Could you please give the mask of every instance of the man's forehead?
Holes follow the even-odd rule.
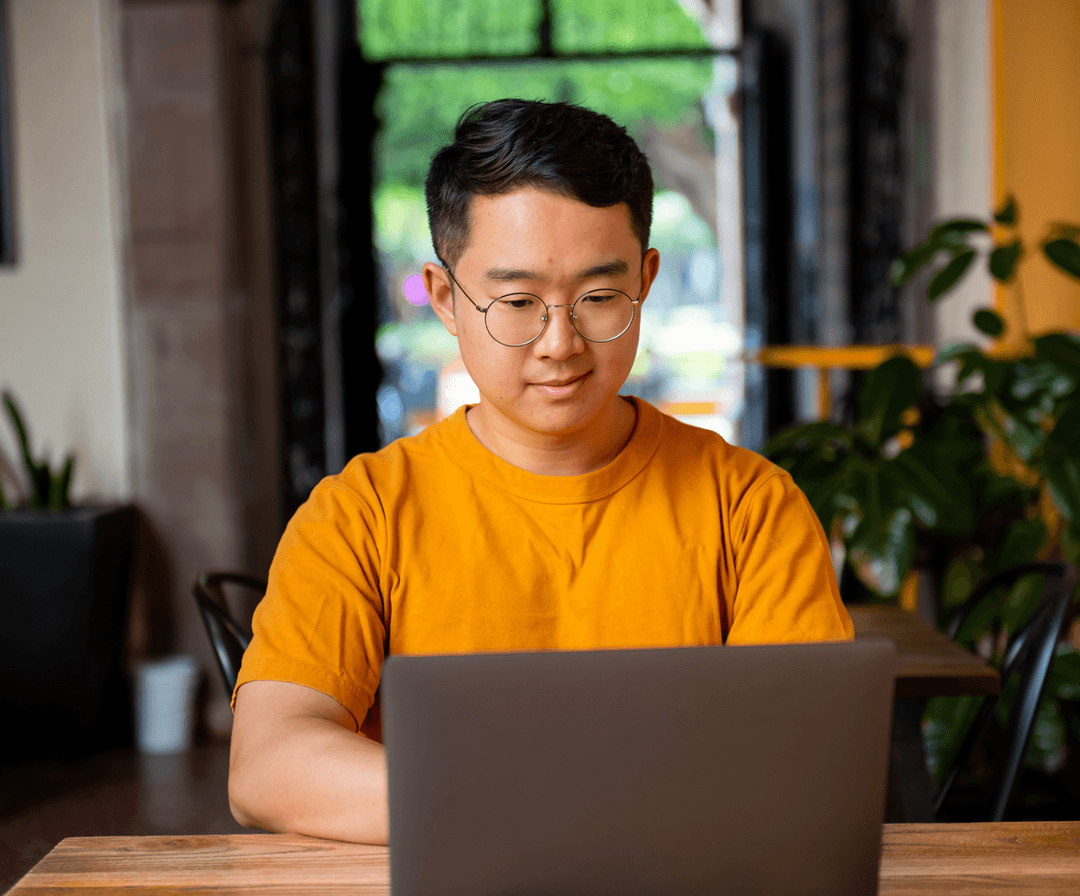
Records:
[[[539,268],[545,266],[530,259],[534,250],[542,251],[551,242],[557,243],[575,228],[589,232],[588,245],[599,243],[591,259],[579,266],[581,276],[625,274],[636,265],[641,250],[639,241],[634,231],[632,215],[626,203],[603,207],[593,206],[558,192],[525,187],[511,192],[489,196],[473,196],[468,211],[468,236],[460,260],[472,256],[471,261],[479,267],[473,273],[496,283],[542,278]],[[576,255],[586,241],[572,240],[561,248]]]

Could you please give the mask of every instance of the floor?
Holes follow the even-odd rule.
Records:
[[[111,752],[70,763],[40,763],[0,769],[0,893],[5,892],[57,843],[68,836],[222,833],[246,833],[230,814],[227,797],[228,743],[215,742],[197,746],[187,753],[157,756],[141,755],[133,750]]]

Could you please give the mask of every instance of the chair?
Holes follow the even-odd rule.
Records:
[[[267,586],[266,580],[240,573],[228,572],[203,572],[198,575],[193,587],[194,596],[211,642],[226,691],[231,695],[235,687],[243,655],[252,638],[252,634],[249,626],[236,620],[230,611],[225,593],[225,586],[238,586],[263,596]]]
[[[954,639],[968,615],[987,595],[1010,586],[1024,576],[1041,573],[1044,577],[1040,603],[1024,626],[1014,635],[1007,646],[1001,671],[1001,695],[1012,689],[1013,703],[999,744],[996,777],[990,789],[990,806],[986,821],[1002,821],[1011,800],[1018,775],[1034,728],[1038,707],[1077,582],[1077,569],[1069,562],[1031,562],[1014,567],[990,578],[976,588],[953,618],[947,632]],[[984,699],[975,721],[970,726],[935,798],[934,811],[936,817],[940,817],[959,774],[976,744],[989,728],[1002,696]]]

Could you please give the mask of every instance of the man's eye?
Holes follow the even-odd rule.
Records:
[[[622,294],[617,291],[603,290],[599,290],[585,294],[582,298],[583,304],[605,304],[619,298]]]
[[[500,304],[509,310],[522,311],[527,311],[533,309],[538,301],[534,297],[526,296],[516,296],[514,297],[499,299]]]

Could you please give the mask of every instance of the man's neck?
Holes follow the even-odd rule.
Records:
[[[592,422],[585,430],[563,434],[540,433],[525,429],[500,415],[488,413],[482,403],[469,409],[466,419],[472,433],[487,449],[506,462],[534,474],[554,476],[582,475],[600,469],[613,461],[631,439],[638,416],[634,403],[617,396],[607,412]]]

